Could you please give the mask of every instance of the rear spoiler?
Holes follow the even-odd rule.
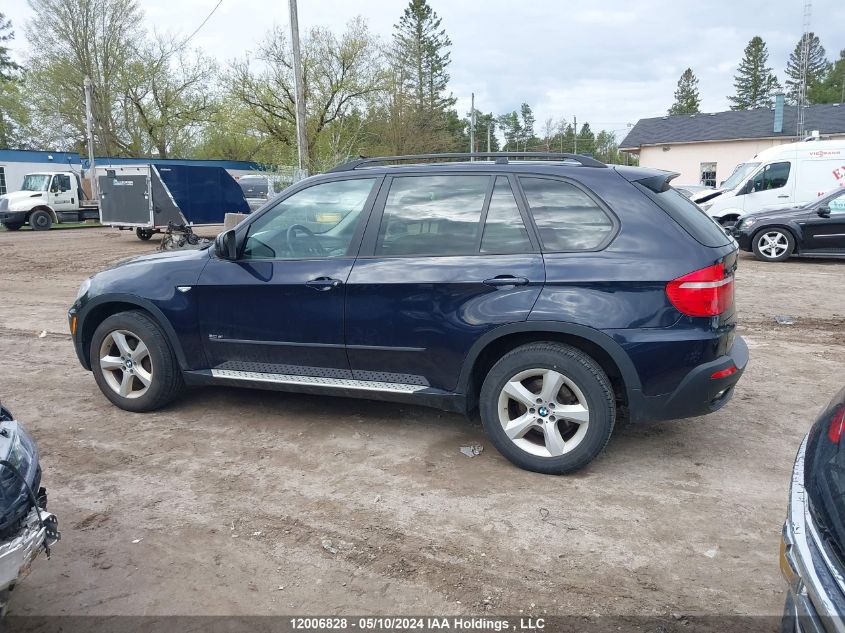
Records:
[[[621,166],[616,166],[615,169],[620,176],[633,183],[637,183],[656,193],[662,192],[669,188],[669,182],[673,179],[680,175],[679,173],[649,168]]]
[[[666,191],[670,188],[670,181],[680,175],[679,173],[669,172],[665,172],[665,173],[644,178],[631,182],[635,182],[643,186],[656,193],[660,193]]]

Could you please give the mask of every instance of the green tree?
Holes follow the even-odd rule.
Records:
[[[802,69],[806,62],[806,85],[808,102],[813,103],[809,99],[815,92],[817,87],[824,78],[830,65],[826,57],[826,52],[819,39],[812,31],[804,35],[797,43],[788,60],[785,72],[787,78],[785,82],[786,96],[790,103],[798,104],[801,83]],[[803,54],[805,43],[807,47],[807,56],[805,62]]]
[[[596,138],[590,127],[589,123],[585,122],[579,131],[577,137],[577,149],[579,154],[590,154],[594,153],[595,149]]]
[[[9,55],[9,49],[4,43],[9,42],[14,38],[11,21],[0,11],[0,81],[10,81],[15,78],[15,73],[20,69],[19,65],[14,62]]]
[[[698,88],[698,80],[691,68],[687,68],[682,74],[678,82],[676,90],[674,94],[675,101],[668,111],[669,116],[680,115],[696,114],[700,112],[700,103],[701,101]]]
[[[731,110],[744,110],[762,107],[771,107],[774,94],[780,90],[780,85],[771,68],[767,66],[768,58],[768,51],[765,43],[760,36],[754,36],[749,42],[744,51],[744,56],[739,66],[734,79],[735,95],[727,97],[733,103]]]
[[[536,147],[540,142],[535,135],[535,117],[531,108],[528,103],[522,103],[520,110],[520,114],[522,121],[522,137],[523,151],[529,151],[529,146]]]
[[[472,151],[483,152],[487,152],[488,127],[490,131],[490,151],[499,151],[499,144],[496,135],[496,119],[492,113],[483,113],[476,109],[475,114],[475,147]],[[467,143],[462,147],[468,147],[468,137],[471,113],[468,113],[465,121],[467,133]]]
[[[808,91],[808,96],[810,103],[845,103],[845,48],[840,53],[839,59],[829,66],[822,80]]]
[[[523,137],[523,127],[519,115],[516,111],[498,116],[497,123],[505,138],[505,144],[502,150],[511,151],[519,151],[521,142]]]

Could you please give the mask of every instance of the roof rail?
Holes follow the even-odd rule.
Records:
[[[496,164],[508,164],[508,158],[555,160],[559,161],[564,160],[576,162],[583,166],[605,168],[605,164],[591,157],[570,153],[522,152],[476,152],[472,153],[440,153],[375,157],[366,157],[362,156],[328,170],[328,173],[350,171],[368,165],[390,162],[421,161],[439,159],[443,160],[468,159],[495,159]]]

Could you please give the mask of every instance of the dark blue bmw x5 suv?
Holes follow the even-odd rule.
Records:
[[[186,385],[220,384],[409,402],[462,412],[478,410],[489,438],[506,457],[523,468],[546,473],[566,473],[584,466],[604,448],[620,413],[634,421],[690,417],[715,411],[729,400],[749,358],[744,340],[735,336],[734,273],[737,263],[737,244],[690,201],[670,187],[671,172],[608,165],[580,155],[515,154],[438,155],[360,159],[294,185],[204,250],[163,253],[133,259],[85,280],[68,315],[78,358],[110,401],[129,411],[148,411],[165,405]]]

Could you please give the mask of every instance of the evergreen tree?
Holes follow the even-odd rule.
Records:
[[[519,116],[516,111],[498,116],[497,122],[505,137],[505,144],[503,149],[509,151],[519,151],[520,146],[523,138],[523,127]]]
[[[773,97],[781,88],[779,83],[771,68],[766,65],[768,61],[768,51],[765,43],[760,36],[754,36],[749,42],[744,51],[744,55],[734,79],[735,95],[727,98],[733,103],[731,110],[745,110],[762,107],[770,107],[773,101]]]
[[[845,103],[845,48],[840,53],[839,59],[829,66],[823,78],[819,83],[808,90],[808,96],[810,103]]]
[[[535,135],[534,124],[535,126],[535,117],[529,104],[523,103],[521,106],[520,112],[522,121],[522,136],[521,141],[523,151],[528,151],[529,144],[535,146],[537,142]]]
[[[403,88],[411,98],[414,108],[423,119],[442,118],[447,110],[455,104],[456,100],[451,94],[447,92],[449,77],[447,70],[450,63],[450,54],[448,50],[451,45],[451,40],[441,26],[442,21],[428,4],[427,0],[410,0],[398,24],[394,25],[393,47],[393,60],[403,79]]]
[[[828,69],[829,63],[826,58],[826,53],[818,38],[813,32],[808,32],[799,40],[789,58],[785,71],[786,78],[785,82],[786,96],[790,103],[797,104],[799,99],[803,61],[803,48],[805,44],[805,37],[808,51],[806,62],[806,82],[808,102],[815,89],[823,79]]]
[[[471,151],[482,152],[487,152],[488,127],[490,130],[490,151],[499,151],[499,144],[495,133],[497,124],[496,119],[492,113],[483,113],[476,109],[475,112],[475,146]],[[469,128],[471,120],[471,113],[468,113],[465,121],[466,125],[466,143],[463,144],[461,151],[465,151],[465,147],[468,147],[469,132]]]
[[[577,149],[579,154],[593,154],[595,150],[595,144],[596,140],[595,135],[591,130],[588,122],[585,122],[579,131],[577,137]]]
[[[9,57],[9,49],[3,44],[10,41],[14,38],[14,34],[10,20],[6,18],[4,14],[0,11],[0,81],[10,81],[14,79],[14,74],[20,67]]]
[[[668,111],[669,116],[675,115],[696,114],[700,112],[700,103],[701,101],[698,89],[698,80],[691,68],[687,68],[681,76],[678,82],[674,96],[675,102]]]

